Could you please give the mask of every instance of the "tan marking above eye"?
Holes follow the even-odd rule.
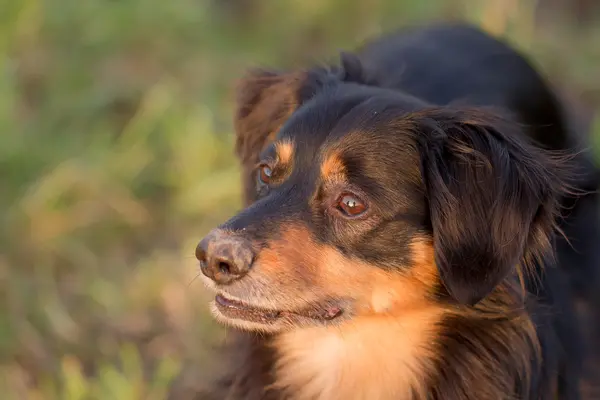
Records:
[[[344,175],[346,171],[344,164],[341,158],[336,152],[327,156],[321,165],[321,175],[325,180],[332,179],[339,177]]]
[[[294,152],[294,143],[288,139],[283,140],[279,141],[274,144],[277,156],[278,162],[283,165],[288,165],[292,163]]]

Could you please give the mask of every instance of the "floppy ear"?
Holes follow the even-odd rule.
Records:
[[[248,72],[238,85],[236,89],[236,107],[234,121],[234,125],[236,133],[236,152],[242,164],[243,173],[244,195],[247,204],[254,201],[255,195],[254,170],[255,165],[259,160],[259,154],[275,137],[278,130],[285,121],[298,106],[301,87],[305,78],[305,74],[301,72],[295,73],[285,73],[260,69],[255,69]]]
[[[556,161],[543,151],[528,144],[517,126],[492,114],[478,110],[461,110],[435,109],[423,113],[419,118],[419,140],[423,174],[429,206],[434,241],[435,259],[444,285],[451,296],[462,304],[474,305],[488,294],[524,261],[533,257],[542,258],[550,251],[561,186]]]

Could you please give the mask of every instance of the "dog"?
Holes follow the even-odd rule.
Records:
[[[204,237],[196,247],[203,283],[217,294],[210,307],[215,319],[231,328],[231,348],[224,350],[225,370],[201,399],[402,399],[579,399],[593,369],[591,325],[585,323],[580,309],[593,310],[597,284],[600,237],[597,200],[598,173],[585,152],[576,150],[565,114],[555,93],[524,57],[505,43],[468,24],[441,24],[407,29],[371,41],[354,53],[342,53],[338,65],[321,65],[297,71],[251,70],[239,85],[235,119],[237,156],[241,160],[246,208]]]

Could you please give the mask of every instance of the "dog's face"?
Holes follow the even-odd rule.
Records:
[[[246,190],[249,206],[203,239],[197,250],[205,283],[218,293],[211,309],[218,320],[243,330],[277,332],[308,326],[336,324],[356,318],[401,313],[448,302],[471,306],[486,296],[529,255],[545,251],[552,228],[557,182],[548,166],[549,160],[522,142],[516,129],[494,116],[481,111],[433,108],[413,98],[348,82],[333,82],[309,74],[288,76],[270,75],[251,77],[242,90],[258,93],[244,93],[238,119],[270,116],[259,124],[238,124],[238,141],[247,179]],[[274,101],[274,92],[286,98]],[[255,144],[244,150],[243,142]]]

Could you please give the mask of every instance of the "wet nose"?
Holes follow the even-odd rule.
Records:
[[[203,274],[218,284],[227,284],[241,278],[249,272],[254,258],[254,253],[250,242],[234,235],[217,229],[208,234],[198,245],[196,249],[196,256],[200,263],[201,270]]]

